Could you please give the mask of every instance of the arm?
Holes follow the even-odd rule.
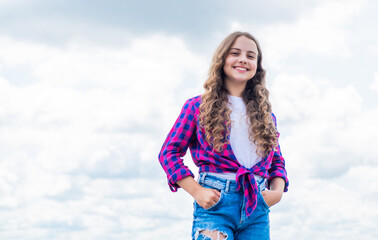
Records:
[[[284,191],[285,183],[284,179],[279,177],[275,177],[277,178],[273,178],[270,183],[270,190],[265,190],[261,192],[264,199],[268,206],[270,207],[274,205],[280,201],[282,197]]]
[[[277,184],[274,184],[276,186],[273,186],[273,181],[276,178],[280,178],[282,179],[284,184],[283,191],[283,192],[287,192],[288,191],[289,181],[287,177],[287,173],[285,167],[285,160],[282,155],[281,149],[279,143],[278,143],[277,147],[274,148],[274,152],[270,169],[268,171],[269,175],[268,180],[268,188],[274,190],[271,188],[276,187]],[[272,114],[272,116],[276,129],[277,129],[277,123],[276,118],[274,114]],[[278,139],[280,135],[280,134],[277,130],[277,137]],[[274,181],[278,181],[280,180],[276,180]]]
[[[195,140],[196,124],[195,111],[193,105],[189,99],[184,105],[179,116],[176,121],[173,127],[169,133],[165,141],[159,154],[159,161],[167,175],[169,185],[172,191],[176,192],[178,188],[181,187],[191,195],[202,208],[209,208],[219,201],[220,196],[220,192],[216,190],[203,187],[197,182],[194,180],[192,172],[183,164],[182,158],[185,154],[190,143]]]
[[[262,194],[268,206],[272,206],[280,201],[282,197],[283,192],[288,191],[289,182],[287,177],[287,173],[285,167],[285,161],[282,155],[281,150],[279,144],[274,150],[274,153],[272,161],[271,168],[267,171],[269,172],[268,185],[268,190],[263,191]],[[276,117],[272,114],[273,120],[277,129]],[[281,135],[277,132],[278,137]]]
[[[159,154],[159,159],[160,163],[167,175],[168,183],[170,188],[174,193],[180,186],[176,183],[180,180],[188,176],[194,176],[187,166],[184,165],[182,157],[185,156],[188,147],[195,136],[196,128],[196,121],[194,107],[192,102],[189,98],[185,103],[179,115],[172,128],[168,134]]]

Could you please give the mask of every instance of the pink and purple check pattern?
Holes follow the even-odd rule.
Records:
[[[274,177],[282,177],[285,181],[285,193],[288,189],[289,183],[285,166],[285,161],[281,154],[280,145],[272,150],[269,155],[249,169],[241,165],[236,158],[231,148],[231,144],[225,144],[222,152],[212,151],[210,144],[205,140],[204,129],[199,127],[199,122],[198,118],[201,99],[201,94],[186,101],[174,125],[168,134],[159,154],[159,161],[167,175],[169,187],[174,193],[179,188],[178,181],[188,176],[194,176],[187,166],[184,165],[182,158],[186,153],[189,146],[194,163],[199,168],[199,172],[213,172],[217,173],[230,172],[236,172],[236,180],[238,185],[238,189],[243,189],[246,203],[246,213],[248,217],[257,206],[257,200],[258,188],[253,174],[267,178],[269,183]],[[271,115],[277,128],[276,118],[274,114]]]

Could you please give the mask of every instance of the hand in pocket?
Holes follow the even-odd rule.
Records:
[[[195,196],[195,200],[202,208],[207,209],[208,209],[213,206],[220,200],[221,194],[218,190],[202,187],[198,190],[198,191]]]
[[[269,207],[270,207],[274,205],[280,201],[282,197],[283,192],[278,190],[263,190],[265,191],[261,191],[261,193],[265,201],[268,206]]]

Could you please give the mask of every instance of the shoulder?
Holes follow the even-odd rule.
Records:
[[[188,99],[187,101],[189,101],[195,103],[199,102],[200,104],[201,100],[201,96],[203,95],[199,94],[201,95],[198,95],[194,97]]]
[[[201,95],[197,95],[197,96],[190,98],[186,100],[185,105],[190,106],[195,108],[199,108],[199,106],[201,102]]]

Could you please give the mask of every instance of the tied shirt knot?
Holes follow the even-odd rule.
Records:
[[[253,212],[257,205],[257,200],[258,188],[256,180],[255,180],[253,168],[249,169],[244,166],[240,166],[237,171],[236,174],[237,190],[241,190],[241,186],[243,188],[243,192],[246,205],[245,204],[246,210],[246,215],[249,216]]]

